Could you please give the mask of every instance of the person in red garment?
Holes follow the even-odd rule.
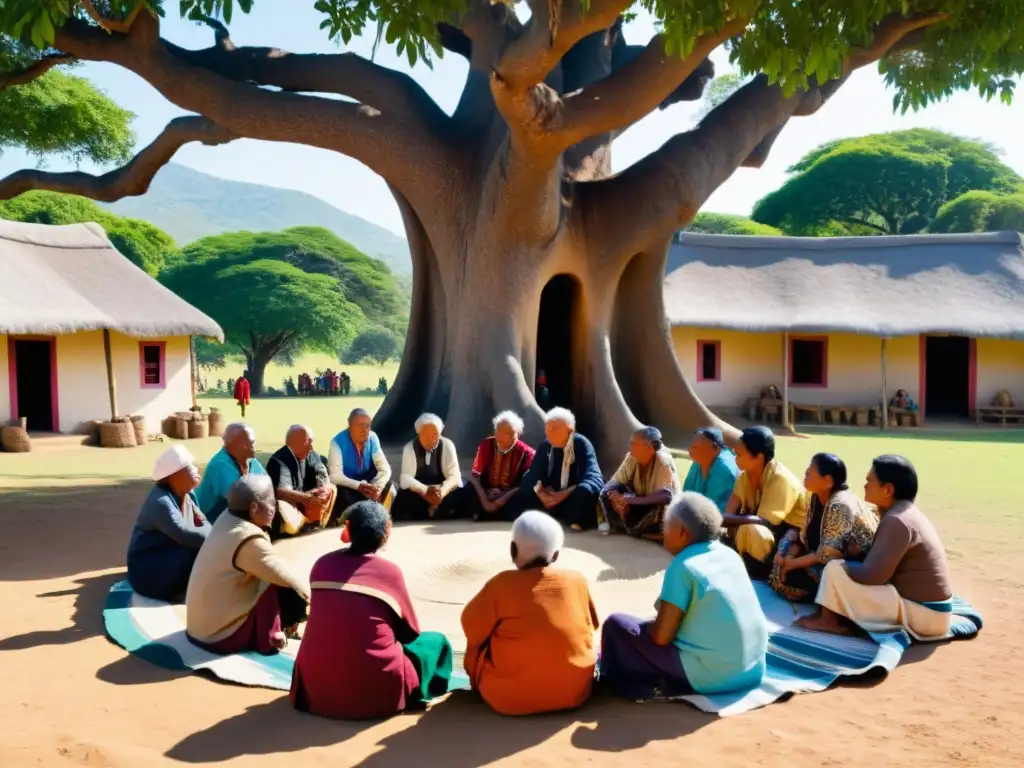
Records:
[[[235,383],[233,396],[240,408],[241,412],[241,417],[244,418],[246,413],[246,408],[250,403],[250,385],[248,381],[248,372],[247,369]]]
[[[400,567],[377,554],[390,536],[391,519],[379,503],[365,500],[351,506],[346,522],[352,545],[323,556],[315,563],[310,576],[311,598],[309,617],[294,666],[290,698],[296,710],[336,719],[381,719],[418,706],[447,692],[453,665],[453,650],[448,640],[438,632],[422,632]]]

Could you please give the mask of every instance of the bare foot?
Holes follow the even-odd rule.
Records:
[[[287,645],[287,638],[284,632],[278,632],[271,636],[270,641],[272,647],[279,651],[284,649]]]
[[[854,634],[848,625],[842,621],[838,615],[830,611],[826,611],[822,610],[817,614],[801,618],[796,621],[795,625],[806,630],[832,634],[849,636]]]

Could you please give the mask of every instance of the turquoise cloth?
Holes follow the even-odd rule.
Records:
[[[447,638],[441,633],[428,631],[419,634],[416,639],[403,645],[404,654],[411,660],[420,680],[420,685],[413,694],[410,703],[423,704],[448,692],[453,672],[453,649]]]
[[[706,479],[702,475],[701,467],[696,463],[692,463],[685,479],[682,490],[699,493],[712,500],[723,514],[727,504],[732,494],[736,479],[740,471],[736,463],[735,453],[724,447],[711,466]]]
[[[333,439],[333,442],[338,445],[342,459],[342,472],[346,477],[363,482],[369,481],[376,476],[377,470],[372,458],[382,450],[377,435],[371,431],[363,452],[361,465],[355,446],[348,429],[339,432]]]
[[[231,486],[241,477],[241,472],[235,460],[222,448],[210,461],[203,472],[201,483],[196,490],[195,495],[201,510],[212,525],[217,519],[227,506],[226,495]],[[256,475],[267,475],[259,461],[254,458],[249,460],[248,473]]]
[[[687,679],[698,693],[708,694],[757,688],[765,676],[768,627],[757,597],[742,560],[736,552],[716,541],[690,545],[674,557],[665,574],[660,600],[676,606],[685,613],[674,643],[678,650]]]

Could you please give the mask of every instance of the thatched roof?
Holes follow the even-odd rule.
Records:
[[[757,237],[683,234],[670,250],[663,294],[670,324],[750,331],[847,332],[888,337],[924,333],[953,333],[981,337],[1024,338],[1024,239],[1016,232],[974,234],[825,238]]]
[[[223,332],[217,323],[156,281],[118,252],[98,224],[51,226],[0,220],[0,334],[63,334],[104,328],[140,338],[193,335],[223,339]]]

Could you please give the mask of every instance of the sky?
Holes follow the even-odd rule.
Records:
[[[988,103],[973,93],[963,93],[922,111],[901,116],[892,112],[892,96],[874,67],[857,72],[816,115],[792,119],[775,144],[767,163],[760,169],[739,169],[709,200],[702,210],[748,214],[756,201],[783,183],[787,168],[813,147],[834,139],[916,127],[934,128],[991,143],[1002,151],[1004,161],[1024,176],[1024,100],[1018,99],[1009,107],[996,100]],[[173,161],[219,177],[304,191],[319,197],[337,207],[404,235],[400,214],[384,181],[362,164],[338,154],[298,145],[239,140],[220,147],[185,146]],[[257,4],[252,15],[236,13],[230,31],[238,45],[273,46],[297,52],[337,52],[341,50],[318,28],[322,18],[306,0]],[[76,70],[137,116],[133,124],[140,148],[151,141],[173,117],[184,114],[138,77],[111,64],[85,64]],[[684,103],[652,114],[625,132],[613,146],[613,169],[622,170],[657,148],[673,135],[694,126],[700,103]],[[469,69],[462,57],[450,54],[434,62],[432,70],[418,63],[412,74],[448,114],[454,109]],[[162,26],[164,38],[191,49],[212,45],[211,30],[176,18],[170,10]],[[0,175],[38,164],[37,160],[17,150],[0,154]],[[650,18],[641,18],[625,29],[629,43],[644,44],[654,32]],[[408,71],[408,63],[383,43],[374,58],[378,64]],[[344,48],[369,57],[375,36],[368,33]],[[721,75],[729,64],[721,49],[713,55]],[[51,158],[45,168],[64,171],[68,165]],[[86,165],[81,170],[97,170]]]

